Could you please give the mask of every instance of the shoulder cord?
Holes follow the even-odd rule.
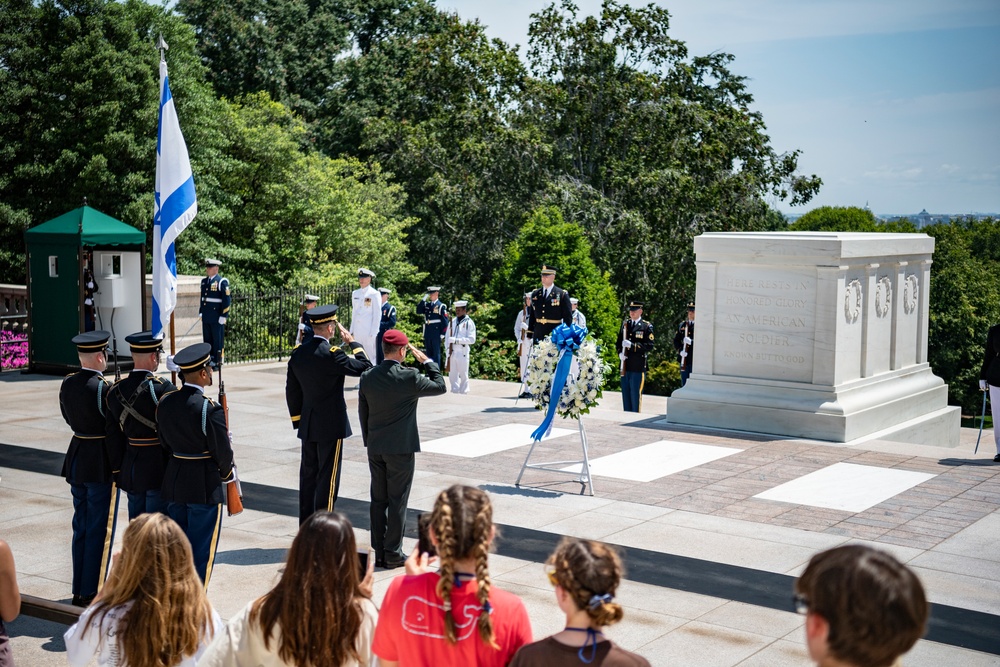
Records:
[[[204,435],[207,437],[207,418],[209,402],[208,398],[203,396],[203,402],[201,418],[201,429]]]
[[[99,411],[101,416],[105,416],[103,408],[103,392],[106,382],[102,377],[99,382],[97,396],[97,403]]]

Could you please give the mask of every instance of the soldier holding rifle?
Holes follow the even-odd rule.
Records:
[[[678,353],[681,379],[681,386],[684,386],[692,370],[693,354],[693,343],[695,319],[695,305],[693,302],[688,304],[687,309],[687,317],[679,326],[674,338],[673,343],[675,349]]]
[[[647,365],[647,353],[652,350],[654,338],[653,325],[642,318],[644,303],[632,300],[629,304],[629,318],[625,320],[619,333],[616,345],[622,364],[622,394],[624,411],[641,412],[642,393]]]
[[[183,384],[182,388],[163,397],[156,411],[156,420],[161,444],[170,455],[166,465],[161,493],[162,500],[167,503],[167,514],[182,527],[191,544],[196,570],[207,588],[211,575],[221,527],[222,508],[226,495],[224,485],[235,480],[233,455],[224,408],[206,395],[204,390],[213,385],[213,347],[207,343],[199,343],[183,349],[174,356],[174,362],[180,369],[179,376]]]

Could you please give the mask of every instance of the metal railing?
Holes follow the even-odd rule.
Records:
[[[307,292],[320,297],[320,305],[336,304],[340,307],[338,318],[346,325],[350,323],[352,285],[324,288],[302,287],[289,289],[248,291],[236,290],[233,294],[225,341],[225,359],[227,363],[233,363],[270,360],[281,360],[288,357],[294,347],[300,315],[300,305]]]
[[[1,284],[0,289],[0,372],[23,368],[28,365],[28,326],[27,303],[27,288],[22,285]]]

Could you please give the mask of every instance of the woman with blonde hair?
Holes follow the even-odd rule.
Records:
[[[210,606],[195,568],[190,544],[181,527],[162,513],[141,514],[129,524],[124,533],[122,553],[117,556],[108,579],[96,598],[64,636],[70,665],[82,667],[95,658],[100,667],[193,667],[213,635],[223,627],[220,617]]]
[[[224,667],[234,665],[252,665],[256,667],[356,667],[372,664],[371,641],[378,613],[371,599],[374,578],[372,558],[362,580],[353,529],[349,520],[340,513],[320,511],[312,514],[300,528],[289,550],[286,566],[279,582],[271,591],[251,603],[227,625],[211,644],[199,663],[199,667]]]
[[[492,586],[488,566],[488,552],[496,533],[492,519],[492,508],[488,495],[477,488],[455,485],[438,495],[430,520],[429,537],[437,552],[441,568],[436,572],[428,570],[425,564],[416,565],[417,552],[407,561],[407,574],[392,581],[384,598],[372,647],[382,667],[438,667],[442,665],[483,666],[506,666],[520,647],[531,640],[531,627],[523,602],[516,596]]]
[[[555,588],[556,599],[566,618],[566,625],[563,631],[520,649],[510,667],[577,667],[582,664],[604,667],[649,667],[649,662],[644,658],[620,648],[604,636],[601,628],[619,622],[623,616],[622,607],[613,599],[621,579],[623,570],[620,557],[614,549],[600,542],[565,537],[547,561],[549,581]]]

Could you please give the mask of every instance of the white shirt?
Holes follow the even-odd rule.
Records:
[[[377,335],[381,318],[381,294],[370,285],[366,287],[354,290],[352,294],[352,312],[350,332],[355,338],[372,338]]]
[[[582,327],[586,327],[586,317],[581,311],[577,309],[572,311],[572,322],[576,325]]]
[[[527,313],[531,312],[528,309],[522,308],[519,312],[515,321],[514,332],[514,338],[518,343],[522,342],[522,330],[521,325],[528,322],[529,316]],[[523,340],[529,340],[525,335]]]
[[[119,622],[131,606],[130,602],[109,610],[98,619],[94,617],[95,607],[92,605],[82,612],[78,621],[64,635],[68,662],[71,667],[84,667],[96,658],[98,667],[128,667],[117,641],[119,631]],[[176,663],[177,667],[195,667],[198,660],[214,637],[224,632],[224,625],[218,613],[213,610],[210,621],[213,631],[212,637],[204,636],[195,655],[183,657]]]
[[[446,339],[446,345],[456,344],[467,346],[476,343],[476,328],[474,323],[469,316],[464,316],[459,324],[458,317],[453,317],[448,327]]]

